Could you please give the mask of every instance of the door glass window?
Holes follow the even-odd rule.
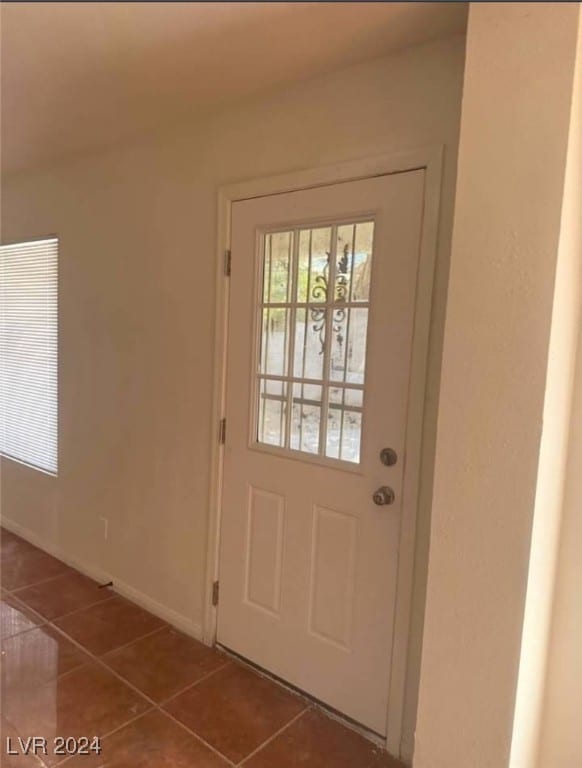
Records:
[[[255,435],[258,442],[294,451],[356,463],[360,460],[367,336],[374,228],[374,221],[358,221],[268,233],[263,236],[259,316],[260,329],[257,392],[257,421]]]

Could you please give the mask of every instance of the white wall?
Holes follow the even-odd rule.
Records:
[[[582,491],[582,475],[580,471],[582,464],[582,334],[578,351],[578,361],[570,447],[570,460],[563,520],[552,637],[550,647],[545,704],[541,720],[538,767],[543,768],[579,768],[582,752],[582,730],[580,726],[580,714],[582,710],[582,582],[582,560],[580,556],[580,544],[582,540],[582,508],[580,502]]]
[[[218,427],[211,423],[217,189],[221,184],[372,155],[443,144],[446,148],[428,394],[427,455],[423,476],[424,512],[420,522],[421,548],[426,552],[427,506],[431,488],[432,442],[434,438],[464,57],[464,38],[458,37],[409,50],[345,70],[236,107],[143,144],[78,159],[59,166],[4,179],[2,236],[10,240],[57,232],[60,238],[60,472],[57,480],[6,460],[2,467],[2,517],[91,571],[103,573],[136,597],[155,602],[183,626],[198,634],[202,619],[211,433]],[[414,654],[419,654],[424,582],[422,563],[417,575]],[[414,684],[407,703],[409,734],[417,711]],[[102,515],[109,520],[109,539],[103,540]]]
[[[580,723],[582,708],[582,560],[580,553],[582,538],[582,394],[582,332],[578,336],[577,367],[574,378],[574,392],[561,533],[561,545],[559,549],[552,629],[549,647],[545,704],[541,711],[538,726],[539,745],[537,768],[577,768],[582,761],[582,730]],[[569,276],[573,285],[566,290],[570,292],[582,289],[581,263],[582,258],[582,15],[579,22],[577,65],[570,135],[564,205],[562,213],[561,258],[565,263],[575,265]],[[580,329],[580,315],[577,316],[576,330]],[[560,305],[568,304],[561,296]]]
[[[576,15],[571,20],[574,33],[568,41],[568,60],[562,64],[571,74],[573,100],[566,135],[565,175],[553,300],[541,437],[525,610],[510,763],[511,768],[536,768],[538,761],[553,607],[556,570],[559,563],[559,544],[568,460],[570,429],[582,291],[582,231],[580,221],[582,201],[580,179],[582,156],[580,152],[582,121],[577,113],[581,104],[579,90],[582,80],[574,84],[574,65],[576,54]],[[542,768],[567,768],[570,763],[542,762]]]
[[[562,249],[561,222],[579,8],[578,4],[476,3],[470,7],[462,112],[454,228],[444,349],[432,514],[430,561],[414,768],[505,768],[509,765],[528,572],[531,600],[523,647],[529,657],[524,692],[530,707],[514,740],[513,767],[527,768],[536,719],[535,704],[542,690],[547,630],[551,608],[552,567],[561,509],[562,470],[566,454],[568,409],[579,293],[576,253]],[[537,514],[530,560],[534,507]]]

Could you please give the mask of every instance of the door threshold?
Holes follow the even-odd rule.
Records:
[[[258,674],[303,699],[313,705],[327,716],[359,734],[382,749],[386,751],[386,737],[372,730],[299,688],[280,677],[258,665],[229,648],[219,643],[215,643],[215,647],[234,660],[251,669]]]

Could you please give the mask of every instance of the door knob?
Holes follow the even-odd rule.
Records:
[[[385,505],[389,505],[393,503],[395,499],[395,495],[393,489],[388,486],[382,486],[376,490],[373,495],[373,500],[376,505],[380,506]]]
[[[396,464],[398,459],[397,453],[391,448],[387,447],[380,450],[380,459],[382,463],[387,466],[392,466]]]

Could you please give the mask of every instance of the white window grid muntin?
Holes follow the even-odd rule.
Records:
[[[372,281],[376,233],[375,215],[365,215],[263,230],[258,233],[256,280],[255,355],[255,373],[252,391],[253,401],[251,411],[251,446],[329,465],[341,464],[350,469],[358,467],[361,460],[361,447],[364,437],[364,397]],[[269,235],[290,233],[287,297],[292,299],[297,296],[299,261],[300,232],[330,228],[330,250],[327,297],[325,301],[265,301],[266,244]],[[305,311],[306,325],[309,310],[324,310],[326,334],[323,351],[322,378],[314,378],[295,375],[295,322],[298,309]],[[262,335],[264,310],[286,309],[283,366],[284,374],[264,373],[262,360],[267,361],[267,350],[263,350]],[[374,227],[370,252],[372,261],[367,301],[351,301],[355,261],[355,224],[370,223]],[[319,444],[317,454],[291,447],[292,433],[293,405],[306,406],[312,405],[320,408]],[[367,321],[362,383],[347,381],[349,329],[351,310],[367,311]],[[341,300],[336,299],[337,251],[337,230],[344,226],[353,226],[349,289],[349,299]],[[326,330],[332,328],[333,313],[339,309],[346,309],[346,346],[344,352],[343,380],[330,379],[332,335]],[[267,401],[281,403],[281,431],[285,442],[281,445],[262,441],[259,419]],[[350,413],[360,414],[359,454],[357,461],[341,458],[344,416]],[[328,415],[334,410],[341,415],[340,435],[337,458],[326,454]],[[309,386],[319,386],[322,390],[321,400],[293,396],[294,385]],[[346,390],[362,392],[362,406],[346,404]],[[305,297],[310,298],[312,286],[312,253],[310,244]],[[283,394],[263,392],[262,385],[267,382],[280,382]],[[339,390],[342,394],[340,402],[330,402],[331,390]],[[305,371],[306,337],[303,345],[302,370]],[[268,298],[271,290],[271,273],[268,282]]]

